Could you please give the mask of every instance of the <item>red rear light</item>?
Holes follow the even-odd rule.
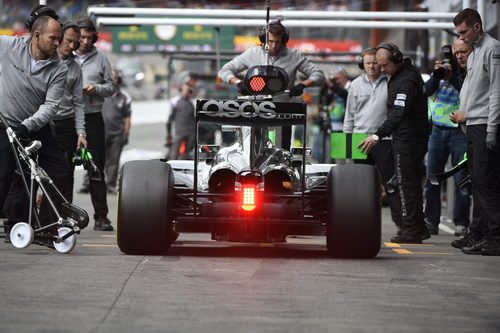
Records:
[[[263,90],[266,84],[266,83],[263,77],[259,76],[255,76],[251,78],[249,82],[250,87],[253,92],[259,92]]]
[[[249,213],[257,211],[259,206],[263,203],[261,203],[262,194],[264,190],[264,178],[261,172],[257,170],[243,170],[236,176],[235,185],[235,193],[237,193],[238,198],[241,209],[242,210]]]
[[[251,211],[255,209],[256,207],[256,186],[253,184],[245,184],[242,186],[241,193],[241,208],[246,211]]]

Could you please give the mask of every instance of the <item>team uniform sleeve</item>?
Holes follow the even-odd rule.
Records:
[[[489,113],[487,125],[487,132],[493,133],[497,133],[500,122],[500,45],[498,42],[492,49],[488,55],[488,59],[487,59],[490,82],[489,99]]]
[[[22,123],[30,132],[38,130],[48,123],[56,115],[59,105],[64,93],[68,70],[67,65],[61,65],[56,73],[49,83],[46,95],[45,101],[33,115],[22,122]]]
[[[315,85],[318,86],[322,85],[325,81],[325,75],[323,71],[317,65],[312,62],[305,56],[301,54],[300,59],[300,63],[298,69],[299,71],[307,76],[307,78],[315,82]]]
[[[110,97],[115,93],[117,88],[112,77],[112,71],[111,66],[109,62],[105,56],[101,55],[102,57],[102,64],[103,72],[102,74],[104,83],[96,84],[96,95],[104,97]]]
[[[354,115],[356,111],[356,106],[357,86],[353,83],[350,88],[350,92],[347,97],[345,115],[344,114],[343,132],[348,133],[353,133],[354,123]]]
[[[10,40],[13,38],[9,36],[0,36],[0,57],[3,57],[6,51],[7,50],[9,49],[8,45]]]
[[[410,81],[405,81],[400,84],[397,88],[395,94],[391,94],[388,98],[388,111],[387,118],[375,134],[381,138],[390,136],[400,125],[403,119],[404,115],[406,111],[415,101],[415,92],[413,87]]]
[[[86,134],[85,127],[85,117],[83,91],[83,75],[80,67],[75,78],[75,83],[72,92],[71,91],[74,109],[75,123],[75,128],[78,135],[82,134]]]
[[[227,84],[231,78],[236,77],[236,75],[249,68],[248,67],[245,60],[249,54],[249,50],[237,56],[232,60],[227,63],[222,67],[218,73],[218,76]]]

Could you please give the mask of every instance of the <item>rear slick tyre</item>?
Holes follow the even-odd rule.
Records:
[[[119,188],[117,198],[117,240],[120,250],[125,253],[134,255],[165,254],[171,245],[172,231],[172,197],[174,181],[174,176],[170,165],[160,161],[151,160],[147,161],[131,161],[124,164],[120,171]]]
[[[327,224],[327,248],[330,255],[337,258],[374,258],[380,250],[381,244],[381,199],[378,173],[373,166],[360,164],[340,164],[332,167],[328,175],[327,188],[328,211]]]

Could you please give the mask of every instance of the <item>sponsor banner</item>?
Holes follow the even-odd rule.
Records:
[[[293,125],[296,124],[305,124],[306,118],[306,103],[298,103],[263,101],[231,100],[198,100],[196,105],[197,117],[199,121],[216,122],[222,124],[244,125],[249,126],[255,125],[266,126]]]
[[[154,26],[139,26],[117,27],[112,27],[113,37],[113,51],[119,53],[156,53],[164,51],[211,51],[215,50],[216,40],[216,31],[214,27],[205,27],[200,25],[186,26],[162,25]],[[233,49],[234,27],[221,27],[219,36],[220,42],[220,48],[226,50]]]

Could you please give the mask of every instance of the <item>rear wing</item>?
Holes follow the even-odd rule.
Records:
[[[247,126],[267,126],[304,125],[306,121],[306,115],[307,109],[305,103],[278,102],[270,101],[229,100],[197,100],[196,107],[196,122],[200,121],[215,122],[221,124]]]

